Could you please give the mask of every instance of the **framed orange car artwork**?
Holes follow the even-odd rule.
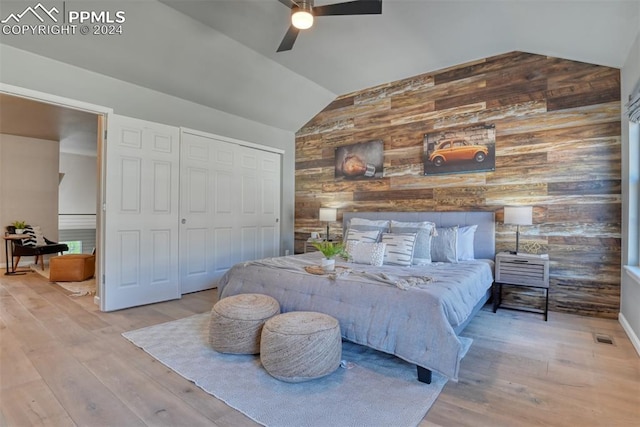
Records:
[[[495,170],[495,125],[479,125],[471,127],[456,129],[446,129],[425,134],[423,139],[424,149],[424,175],[451,173],[462,173]]]

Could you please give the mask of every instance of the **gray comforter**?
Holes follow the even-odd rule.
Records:
[[[260,293],[270,295],[280,302],[282,312],[295,311],[315,311],[328,314],[338,319],[343,337],[347,340],[395,355],[409,362],[457,380],[462,351],[462,345],[453,329],[468,318],[477,302],[483,298],[493,281],[492,262],[483,260],[467,261],[455,264],[435,263],[427,266],[397,267],[390,266],[374,267],[359,264],[336,262],[338,273],[331,275],[315,275],[307,273],[303,267],[320,265],[321,253],[315,252],[309,254],[265,259],[237,264],[221,278],[218,286],[220,298],[243,293]]]

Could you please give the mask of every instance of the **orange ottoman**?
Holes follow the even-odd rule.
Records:
[[[63,281],[74,282],[86,280],[93,277],[95,272],[95,255],[85,254],[68,254],[59,256],[51,257],[49,261],[50,269],[50,275],[49,280],[53,282],[58,281]]]

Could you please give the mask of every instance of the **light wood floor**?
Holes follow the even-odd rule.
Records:
[[[93,303],[93,297],[70,297],[68,292],[33,273],[20,276],[0,276],[0,426],[29,426],[33,425],[124,426],[162,425],[175,426],[252,426],[256,424],[171,371],[121,337],[122,332],[209,311],[216,298],[215,290],[186,295],[179,300],[109,313],[101,313]],[[640,359],[617,321],[551,313],[547,323],[539,315],[502,310],[495,314],[486,309],[471,322],[464,334],[475,340],[461,367],[460,382],[450,381],[420,426],[640,426]],[[595,343],[593,333],[610,335],[616,345]]]

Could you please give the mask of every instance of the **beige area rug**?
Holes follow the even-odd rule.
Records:
[[[78,296],[95,295],[96,291],[96,281],[94,276],[93,278],[80,282],[51,282],[55,283],[68,291],[72,292],[71,296]],[[39,265],[31,264],[30,269],[40,275],[49,280],[49,269],[48,265],[45,265],[45,269],[43,271]]]
[[[408,427],[418,425],[439,395],[447,380],[434,372],[432,384],[418,383],[415,366],[389,355],[347,342],[343,342],[343,367],[323,378],[301,383],[286,383],[271,377],[261,365],[259,356],[222,354],[214,351],[208,343],[209,312],[174,321],[124,333],[123,336],[165,365],[204,390],[261,424],[270,427],[390,427]],[[467,352],[472,339],[461,338]]]

